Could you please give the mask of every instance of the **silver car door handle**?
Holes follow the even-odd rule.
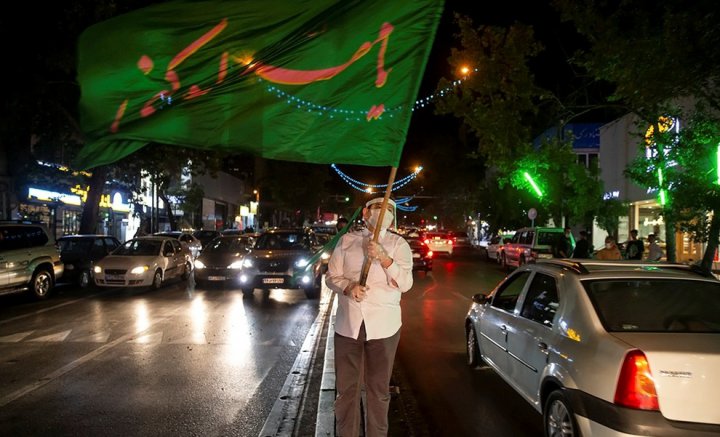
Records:
[[[544,342],[541,341],[537,343],[538,348],[544,353],[547,353],[548,351],[548,345]]]
[[[505,325],[501,325],[500,328],[501,332],[507,332],[507,326]]]

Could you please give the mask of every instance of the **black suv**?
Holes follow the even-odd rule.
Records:
[[[25,221],[0,221],[0,294],[6,294],[27,291],[36,298],[41,299],[45,298],[52,289],[58,278],[63,275],[64,267],[53,237],[44,224]]]
[[[267,289],[274,288],[283,288],[304,289],[308,298],[318,298],[321,289],[322,261],[319,257],[310,265],[314,253],[320,248],[315,235],[311,230],[297,229],[270,229],[260,235],[249,253],[244,256],[239,273],[238,278],[244,294],[250,295],[255,288]]]
[[[92,273],[94,264],[121,245],[120,241],[114,237],[105,235],[66,235],[58,239],[58,244],[61,255],[61,259],[65,265],[64,280],[74,282],[82,288],[85,288],[93,284],[93,278]]]

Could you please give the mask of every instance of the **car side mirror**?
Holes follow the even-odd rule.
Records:
[[[474,303],[482,305],[483,304],[487,303],[489,300],[489,295],[482,293],[477,293],[472,296],[472,299]]]

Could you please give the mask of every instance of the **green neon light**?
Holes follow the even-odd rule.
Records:
[[[658,178],[660,190],[659,189],[660,202],[661,206],[666,204],[666,191],[663,187],[664,177],[663,178],[663,173],[661,168],[658,168]]]
[[[538,196],[539,197],[543,197],[543,193],[542,192],[538,186],[528,172],[524,172],[524,175],[535,191]]]
[[[718,143],[717,154],[717,166],[716,164],[717,174],[718,179],[717,182],[719,186],[720,184],[720,143]]]

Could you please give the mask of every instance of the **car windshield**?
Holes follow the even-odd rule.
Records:
[[[261,250],[301,250],[309,248],[304,243],[304,235],[301,233],[294,233],[282,232],[278,233],[274,232],[269,232],[261,235],[258,239],[254,248]]]
[[[720,333],[720,283],[705,281],[657,279],[605,279],[582,282],[606,330],[610,332],[675,332]]]
[[[89,252],[91,247],[93,244],[93,240],[87,239],[82,239],[68,238],[66,239],[59,239],[58,241],[59,247],[61,252],[69,252],[84,253]]]
[[[249,244],[247,239],[234,237],[230,238],[218,238],[209,243],[207,247],[203,251],[203,253],[239,253],[245,251]]]
[[[162,241],[158,240],[147,240],[140,239],[136,240],[131,240],[127,242],[114,251],[112,255],[129,256],[150,256],[159,255],[162,244]]]

